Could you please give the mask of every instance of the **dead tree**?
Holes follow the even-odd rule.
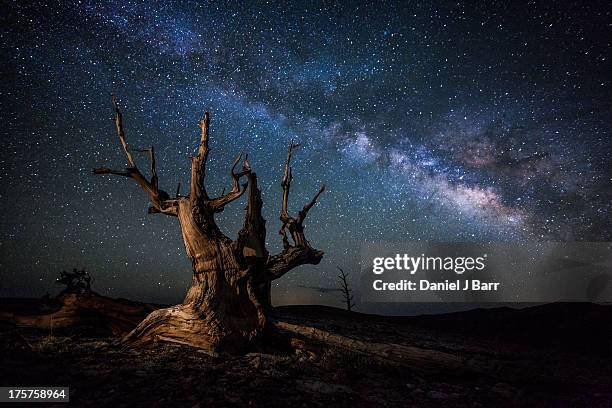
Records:
[[[207,111],[199,122],[200,142],[197,152],[191,159],[191,176],[189,192],[185,197],[178,193],[173,197],[159,188],[154,147],[147,148],[151,176],[148,180],[139,169],[126,140],[121,113],[113,96],[116,131],[128,164],[125,169],[115,170],[105,167],[94,169],[94,174],[109,174],[131,178],[146,192],[151,202],[149,214],[163,214],[178,218],[187,255],[192,263],[193,274],[192,283],[182,304],[153,312],[124,338],[125,342],[135,345],[146,344],[157,340],[184,344],[212,351],[239,352],[261,339],[266,325],[266,309],[270,304],[270,282],[281,277],[295,267],[306,264],[319,264],[324,252],[312,248],[304,234],[304,220],[324,189],[324,185],[296,216],[291,216],[287,207],[292,179],[291,164],[292,156],[298,145],[290,143],[282,180],[281,234],[284,248],[279,254],[269,255],[265,242],[266,232],[265,221],[262,216],[262,200],[256,174],[245,157],[239,170],[237,168],[244,154],[239,154],[233,162],[230,172],[231,190],[217,197],[210,197],[205,187],[206,167],[209,151],[209,115]],[[238,199],[247,192],[247,203],[243,225],[234,241],[221,232],[215,221],[215,214],[223,211],[225,206]],[[292,244],[287,235],[287,231],[291,237]]]
[[[354,306],[352,291],[349,287],[347,279],[349,274],[344,272],[342,268],[338,267],[336,268],[340,271],[340,275],[338,275],[341,285],[341,290],[343,295],[347,310],[350,312]]]

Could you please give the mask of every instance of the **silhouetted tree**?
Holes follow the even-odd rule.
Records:
[[[91,292],[91,277],[89,273],[84,269],[78,270],[77,268],[73,268],[72,272],[65,271],[61,271],[59,276],[56,280],[56,284],[66,285],[66,288],[61,291],[61,294],[69,293],[78,294],[85,294]]]
[[[340,281],[342,294],[343,294],[345,304],[348,311],[350,312],[354,306],[352,291],[349,287],[347,279],[350,273],[345,273],[342,268],[338,267],[336,268],[340,271],[340,275],[338,277]]]
[[[206,165],[209,154],[209,113],[205,113],[199,124],[201,132],[199,148],[191,160],[191,181],[188,195],[182,197],[179,190],[174,197],[159,188],[154,147],[143,149],[149,156],[151,178],[147,179],[138,168],[126,141],[121,112],[113,96],[116,132],[129,166],[122,170],[114,170],[105,167],[94,169],[94,174],[111,174],[133,179],[148,195],[151,201],[150,214],[163,214],[178,218],[187,254],[192,263],[193,273],[192,283],[182,304],[153,312],[123,340],[132,344],[145,344],[157,340],[180,343],[210,350],[240,351],[260,338],[266,326],[266,310],[270,305],[270,291],[271,281],[279,278],[292,269],[302,264],[319,264],[324,252],[312,248],[304,234],[304,220],[324,189],[324,185],[296,216],[291,216],[287,208],[292,176],[290,164],[294,151],[299,145],[290,143],[282,180],[281,234],[284,250],[275,256],[267,252],[265,221],[262,216],[261,192],[257,185],[257,177],[246,158],[242,161],[241,170],[236,170],[244,154],[238,154],[230,170],[231,190],[216,197],[210,197],[205,187]],[[236,239],[232,240],[223,234],[216,224],[215,215],[224,210],[225,206],[241,197],[248,189],[248,196],[244,223]],[[287,231],[293,240],[290,244]]]

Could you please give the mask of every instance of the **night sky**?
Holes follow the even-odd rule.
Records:
[[[36,296],[60,290],[52,283],[60,270],[85,267],[94,277],[93,288],[102,294],[156,302],[178,302],[192,279],[176,218],[147,214],[148,198],[131,179],[90,174],[93,167],[127,165],[112,124],[111,94],[115,92],[123,112],[128,142],[134,149],[156,145],[160,187],[173,194],[179,181],[188,186],[189,160],[199,141],[197,122],[205,109],[211,111],[211,155],[207,180],[209,192],[216,193],[229,184],[228,170],[238,151],[246,151],[262,187],[270,252],[280,252],[280,183],[287,145],[291,140],[304,144],[294,157],[294,179],[290,207],[297,211],[324,182],[328,188],[306,220],[306,234],[313,246],[327,252],[320,266],[302,266],[275,282],[274,303],[320,303],[340,306],[340,294],[327,288],[337,287],[336,266],[352,272],[352,284],[357,286],[359,249],[365,241],[608,241],[612,239],[611,44],[611,12],[604,2],[498,2],[366,3],[296,2],[291,6],[260,2],[131,2],[123,1],[12,2],[2,12],[2,148],[0,152],[1,199],[0,296]],[[228,206],[218,218],[219,226],[233,239],[242,222],[245,198]],[[137,156],[143,170],[147,169],[147,156]]]

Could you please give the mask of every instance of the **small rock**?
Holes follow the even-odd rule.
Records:
[[[256,356],[258,355],[254,356],[253,357],[249,362],[252,367],[256,369],[260,369],[262,366],[262,361],[261,356]]]
[[[295,383],[301,388],[308,391],[315,392],[323,394],[334,394],[340,392],[344,392],[349,393],[353,391],[348,387],[343,385],[326,383],[318,381],[303,381],[299,380]]]
[[[438,391],[430,391],[426,394],[429,398],[436,399],[448,399],[449,397],[449,395],[445,393]]]
[[[496,393],[506,398],[513,398],[516,393],[516,389],[512,386],[510,384],[504,383],[496,383],[491,389],[491,391]]]

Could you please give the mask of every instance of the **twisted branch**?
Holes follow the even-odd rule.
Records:
[[[309,211],[316,203],[318,198],[325,189],[323,184],[315,195],[303,208],[296,217],[290,215],[288,209],[288,202],[291,183],[293,178],[290,165],[293,153],[293,151],[301,145],[291,142],[288,147],[288,151],[287,158],[285,162],[283,178],[281,184],[283,191],[280,218],[282,225],[279,233],[283,238],[283,245],[285,249],[291,248],[286,231],[288,230],[296,247],[302,247],[309,248],[310,246],[304,235],[303,228],[303,223]]]
[[[152,145],[148,148],[135,150],[138,152],[144,152],[148,153],[150,161],[150,165],[151,179],[150,184],[156,189],[158,189],[158,178],[156,170],[156,162],[154,146]]]
[[[298,266],[306,264],[318,264],[323,257],[324,253],[311,247],[304,234],[304,228],[303,223],[309,211],[316,203],[321,193],[326,189],[323,184],[313,198],[298,213],[296,218],[290,215],[288,209],[288,202],[291,184],[293,178],[290,164],[294,151],[299,145],[291,142],[288,147],[288,151],[287,158],[285,162],[283,178],[281,184],[283,191],[280,218],[282,224],[279,233],[282,237],[284,250],[279,254],[270,256],[267,261],[264,275],[261,280],[268,281],[278,279],[290,270]],[[288,230],[293,240],[293,245],[290,244],[287,235]]]
[[[132,155],[126,140],[122,120],[122,116],[115,97],[113,94],[112,101],[115,112],[115,120],[116,130],[123,150],[126,156],[129,166],[124,170],[114,170],[107,167],[102,167],[93,169],[93,174],[109,174],[127,177],[134,179],[143,189],[148,194],[153,206],[149,209],[149,213],[161,213],[176,216],[177,212],[176,200],[171,200],[166,192],[158,188],[158,181],[157,177],[154,150],[153,146],[145,151],[149,152],[151,164],[151,172],[152,176],[150,181],[140,172]]]
[[[221,196],[208,201],[208,204],[214,212],[219,212],[223,211],[224,206],[242,196],[246,190],[248,183],[243,184],[241,189],[240,182],[240,178],[250,173],[251,170],[247,160],[248,154],[243,163],[242,170],[239,172],[235,172],[235,168],[240,161],[243,153],[241,152],[234,161],[230,171],[230,176],[232,180],[232,189],[226,194],[222,192]]]
[[[316,203],[325,189],[323,184],[312,199],[294,216],[289,214],[288,203],[292,178],[291,162],[294,150],[300,145],[292,143],[289,144],[282,182],[282,202],[280,216],[284,248],[280,254],[270,256],[266,248],[266,230],[262,212],[261,192],[257,185],[257,177],[250,167],[246,154],[240,172],[236,169],[242,158],[242,152],[237,156],[230,168],[231,190],[213,199],[209,198],[205,187],[206,165],[209,153],[208,137],[209,127],[209,115],[207,111],[198,123],[201,130],[200,142],[197,152],[191,159],[192,164],[189,196],[180,196],[180,182],[173,199],[167,193],[159,189],[154,146],[140,151],[149,153],[151,179],[147,180],[138,168],[126,141],[121,112],[113,95],[113,104],[115,111],[115,124],[120,143],[128,161],[128,166],[123,170],[114,170],[104,166],[93,170],[95,174],[109,174],[132,178],[148,193],[152,203],[148,213],[160,213],[177,216],[179,204],[188,204],[187,208],[191,208],[193,219],[203,234],[207,234],[213,237],[224,237],[214,222],[214,214],[223,210],[225,206],[241,197],[250,186],[244,224],[234,245],[234,249],[238,262],[244,267],[243,276],[253,278],[253,284],[268,291],[270,281],[279,278],[291,269],[304,264],[318,264],[323,256],[323,252],[312,248],[304,235],[304,222],[309,212]],[[247,181],[241,185],[241,177],[246,177]],[[287,230],[291,236],[293,244],[289,242]]]

